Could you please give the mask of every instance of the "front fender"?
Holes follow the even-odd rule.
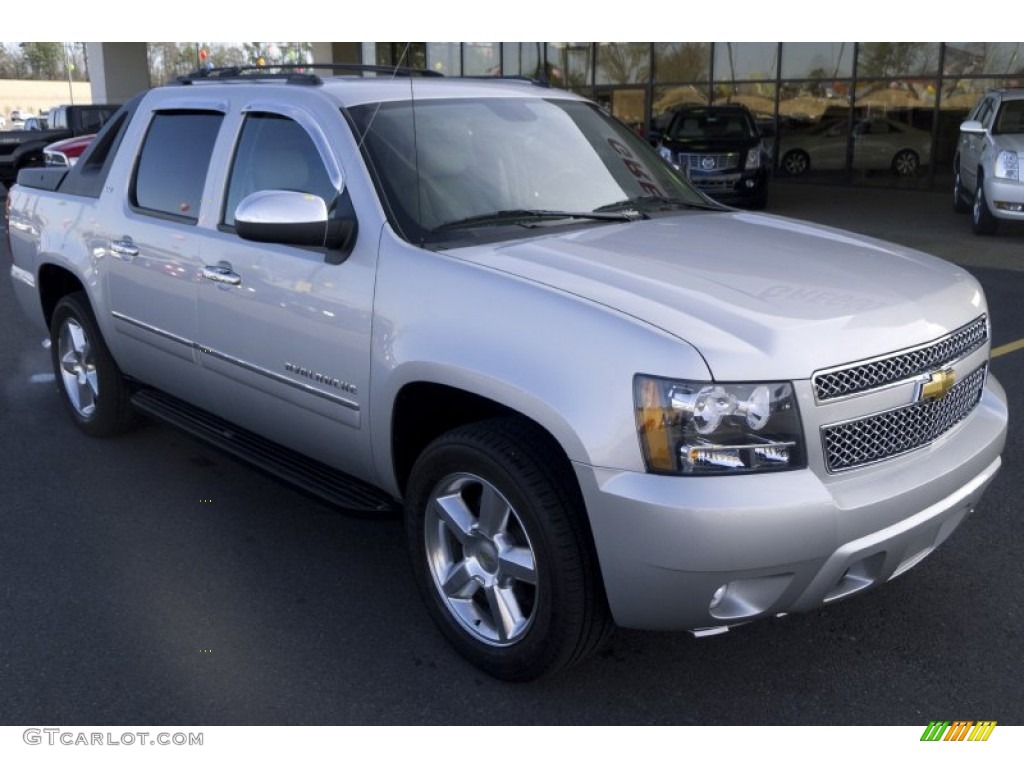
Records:
[[[371,420],[374,458],[379,476],[393,493],[398,489],[391,460],[391,413],[398,393],[409,383],[428,382],[459,389],[499,403],[541,425],[558,441],[569,460],[590,465],[644,471],[634,420],[633,379],[637,372],[694,379],[710,377],[705,361],[691,345],[655,327],[594,302],[496,270],[411,246],[388,233],[382,239],[374,312]]]

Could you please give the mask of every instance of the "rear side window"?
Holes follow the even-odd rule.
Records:
[[[66,109],[62,108],[54,109],[50,114],[50,127],[53,129],[67,129]]]
[[[138,158],[132,185],[131,200],[135,206],[145,212],[194,222],[198,218],[203,190],[213,149],[223,117],[219,112],[175,111],[154,114]]]
[[[223,217],[223,225],[234,227],[234,213],[239,203],[253,192],[272,189],[307,192],[321,197],[330,209],[338,193],[331,182],[322,158],[308,133],[292,119],[269,113],[253,113],[246,118],[233,161]]]

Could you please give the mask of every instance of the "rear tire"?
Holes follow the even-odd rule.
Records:
[[[508,681],[528,681],[563,670],[592,654],[609,634],[611,623],[579,493],[567,461],[545,433],[519,418],[501,418],[461,427],[446,433],[429,445],[415,463],[407,491],[405,512],[407,536],[417,582],[432,619],[462,656],[489,674]]]
[[[971,210],[971,206],[966,199],[961,178],[959,156],[954,161],[955,174],[953,192],[953,210],[957,213],[966,213]]]
[[[135,414],[129,402],[129,390],[124,378],[104,342],[85,294],[78,292],[62,297],[55,307],[50,324],[51,356],[57,384],[63,402],[73,420],[82,431],[94,437],[108,437],[127,431],[135,422]]]

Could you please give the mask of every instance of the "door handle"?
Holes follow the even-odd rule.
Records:
[[[201,273],[203,278],[222,284],[233,286],[241,285],[241,276],[232,271],[231,265],[225,262],[221,262],[213,266],[204,266]]]
[[[111,241],[110,249],[116,257],[122,260],[130,262],[138,255],[139,250],[130,237],[125,236],[120,240]]]

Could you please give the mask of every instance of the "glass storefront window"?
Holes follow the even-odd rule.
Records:
[[[386,66],[403,66],[422,69],[427,68],[426,43],[404,42],[378,42],[375,46],[375,61],[366,62]]]
[[[855,93],[852,168],[858,179],[871,178],[882,183],[914,186],[923,175],[931,161],[932,137],[938,82],[932,79],[904,77],[897,80],[858,82]]]
[[[1024,43],[1001,43],[953,42],[945,44],[943,67],[943,75],[947,76],[962,77],[1008,73],[1024,74]]]
[[[505,43],[361,43],[363,62],[431,68],[446,74],[522,76],[546,80],[551,85],[594,98],[635,129],[654,136],[677,108],[689,104],[743,103],[754,112],[766,139],[774,146],[775,168],[780,175],[837,176],[837,180],[904,185],[945,182],[937,177],[950,170],[962,120],[986,90],[1001,87],[1024,87],[1024,42],[796,42],[792,43],[754,42],[509,42]],[[890,148],[902,142],[903,156]]]
[[[559,87],[572,88],[581,88],[592,84],[592,68],[591,64],[592,46],[590,42],[566,42],[550,44],[548,50],[548,64],[554,86],[555,78],[559,78]]]
[[[854,43],[806,42],[808,43],[784,43],[782,54],[782,79],[801,79],[816,80],[823,84],[852,76],[852,67]]]
[[[717,84],[712,94],[712,104],[740,103],[748,107],[759,120],[773,118],[775,111],[775,98],[776,86],[774,82],[758,82],[753,83]]]
[[[500,43],[465,42],[462,49],[463,74],[469,76],[500,76],[502,73]]]
[[[871,42],[860,43],[857,64],[857,78],[894,78],[915,75],[936,75],[938,70],[939,44],[930,42]]]
[[[538,77],[542,58],[543,43],[529,42],[507,42],[502,44],[502,70],[505,75],[534,78]]]
[[[850,80],[828,79],[808,81],[784,81],[780,84],[778,126],[775,155],[778,159],[777,167],[781,175],[793,178],[799,177],[820,178],[845,171],[850,119],[849,100]]]
[[[652,104],[652,132],[657,135],[663,132],[668,126],[674,111],[680,107],[692,105],[706,105],[710,103],[707,81],[701,83],[664,86],[657,86],[654,90],[654,100]]]
[[[590,43],[548,43],[548,81],[557,88],[580,88],[592,84],[590,58],[593,47]]]
[[[778,62],[778,43],[737,43],[714,43],[714,79],[718,82],[732,82],[748,80],[775,80]]]
[[[455,42],[426,43],[426,57],[429,69],[451,76],[457,76],[461,74],[460,43]]]
[[[654,43],[655,71],[655,83],[704,83],[706,87],[710,74],[709,70],[711,43],[676,42],[678,43]]]
[[[597,72],[596,76],[598,84],[631,84],[646,83],[650,76],[650,45],[646,43],[607,42],[597,44]]]
[[[627,125],[639,135],[646,136],[645,119],[646,89],[638,88],[619,87],[617,88],[605,88],[599,89],[595,97],[595,101],[605,107],[617,118]]]

